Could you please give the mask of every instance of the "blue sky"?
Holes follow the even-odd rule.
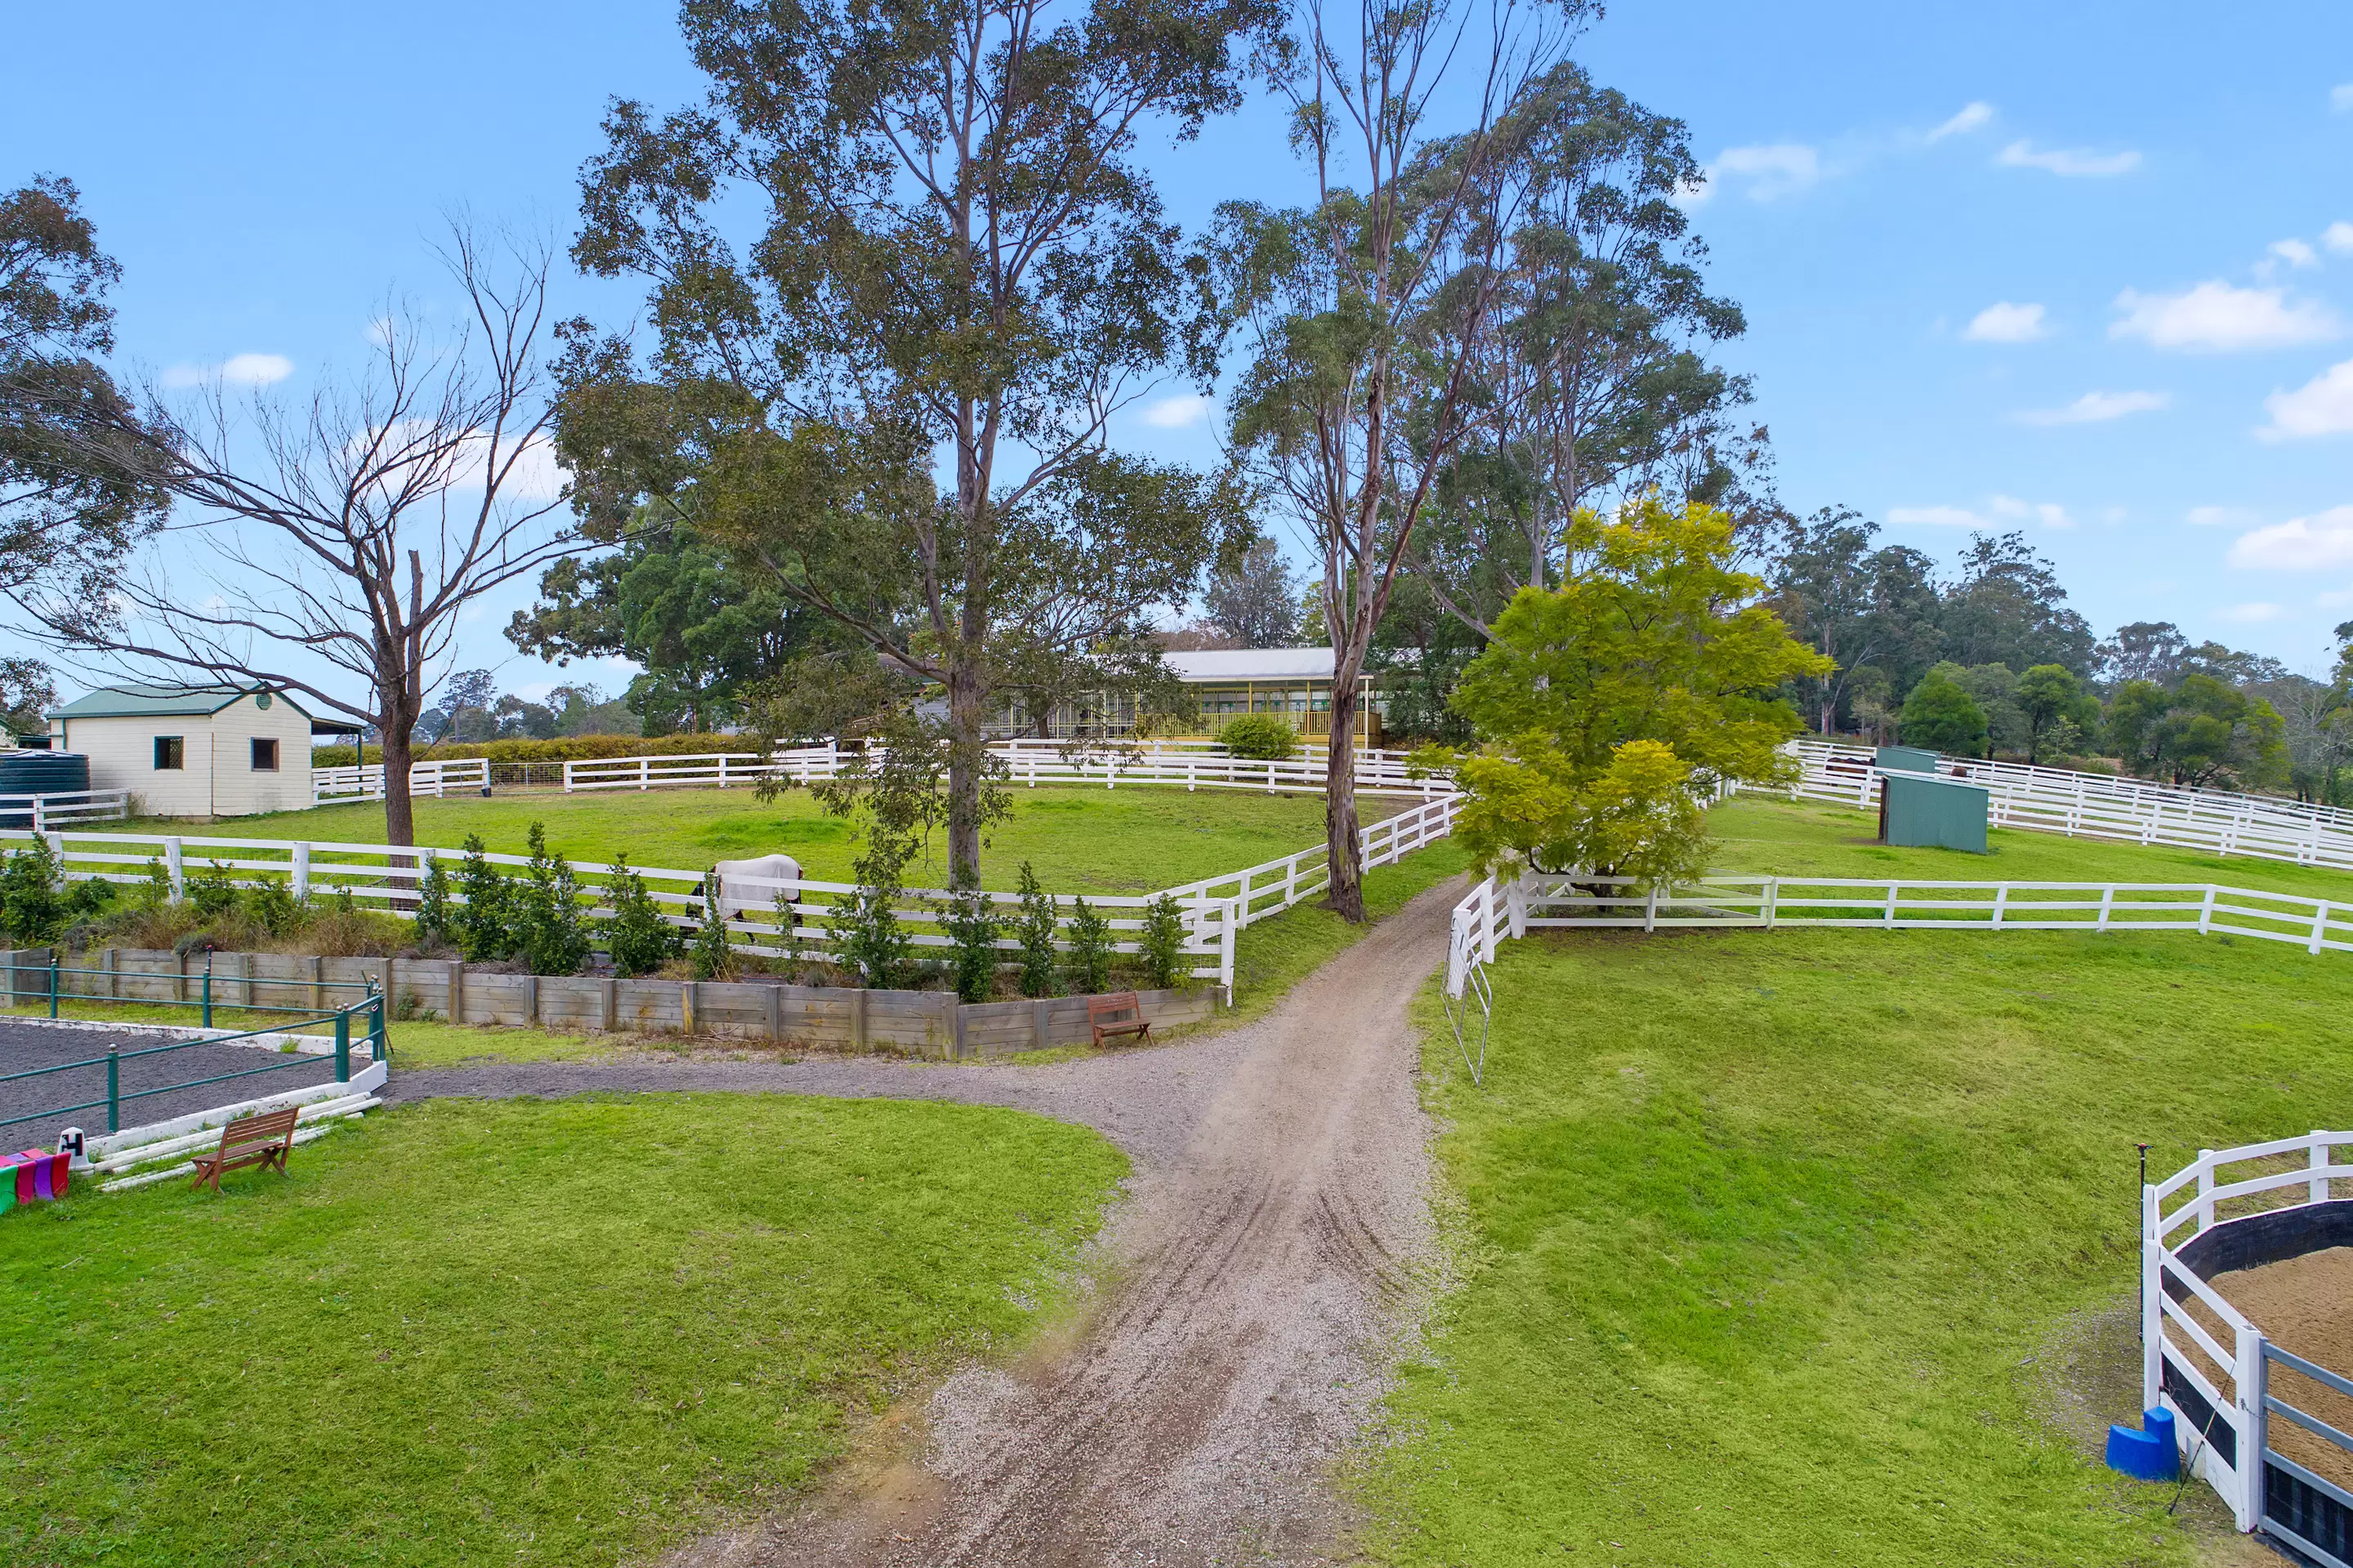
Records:
[[[1852,504],[1900,540],[1949,560],[1972,525],[2024,529],[2097,628],[2148,618],[2317,668],[2336,622],[2353,617],[2353,6],[2311,0],[2221,11],[2182,4],[1736,4],[1729,0],[1624,0],[1579,45],[1596,77],[1687,122],[1714,180],[1693,217],[1711,249],[1714,284],[1746,308],[1750,333],[1727,357],[1754,376],[1790,505]],[[126,278],[118,296],[124,360],[162,373],[229,364],[297,394],[320,372],[356,368],[388,290],[437,306],[429,237],[453,206],[569,238],[575,174],[611,94],[673,105],[699,91],[667,5],[416,3],[396,11],[248,4],[115,6],[102,54],[69,6],[11,15],[12,90],[0,103],[0,180],[52,171],[74,177]],[[1293,201],[1305,190],[1270,107],[1260,105],[1155,163],[1174,216],[1195,225],[1226,196]],[[1137,448],[1202,461],[1213,452],[1202,409],[1137,409],[1122,436]],[[520,590],[469,624],[462,662],[501,663],[504,683],[529,691],[554,678],[497,635]],[[565,278],[558,303],[616,323],[634,314],[633,289]]]

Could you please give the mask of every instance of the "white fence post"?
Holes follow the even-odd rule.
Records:
[[[2240,1494],[2233,1501],[2236,1527],[2242,1532],[2253,1532],[2262,1522],[2267,1430],[2264,1400],[2267,1367],[2263,1333],[2252,1324],[2242,1324],[2236,1330],[2234,1388],[2239,1420],[2234,1467]]]
[[[2308,1156],[2308,1167],[2316,1172],[2325,1171],[2329,1163],[2330,1148],[2323,1129],[2313,1129]],[[2316,1204],[2330,1201],[2332,1184],[2329,1177],[2316,1174],[2308,1180],[2308,1202]]]
[[[646,790],[649,784],[650,758],[639,758],[638,762],[638,788],[640,791]]]
[[[1767,878],[1764,895],[1763,922],[1766,929],[1774,930],[1778,916],[1778,895],[1780,878]]]
[[[2216,898],[2216,887],[2210,883],[2206,887],[2200,907],[2197,929],[2201,934],[2210,934]]]
[[[2113,884],[2102,885],[2098,916],[2095,929],[2102,931],[2109,929],[2116,889]]]
[[[2330,906],[2327,900],[2317,900],[2308,947],[2308,953],[2318,955],[2323,949],[2327,927]]]
[[[2159,1207],[2155,1183],[2144,1183],[2142,1200],[2143,1227],[2141,1300],[2143,1410],[2158,1408],[2162,1385],[2162,1260],[2165,1253],[2158,1236]]]
[[[1523,871],[1507,883],[1490,885],[1500,887],[1503,895],[1509,935],[1514,940],[1522,938],[1525,936],[1527,915],[1527,890]],[[1492,959],[1493,954],[1491,949],[1487,957]]]
[[[2200,1149],[2197,1163],[2198,1189],[2196,1234],[2201,1234],[2213,1225],[2215,1210],[2212,1192],[2215,1185],[2213,1152],[2211,1149]]]
[[[181,902],[185,895],[184,855],[182,841],[178,836],[169,836],[164,841],[166,872],[169,878],[171,901],[175,904]]]
[[[576,764],[571,760],[567,760],[563,763],[562,781],[563,792],[574,792],[574,769]]]
[[[305,841],[292,844],[290,857],[290,876],[292,895],[298,902],[307,897],[310,890],[310,874],[311,844]]]

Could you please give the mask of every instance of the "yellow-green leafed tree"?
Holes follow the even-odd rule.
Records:
[[[1677,510],[1646,497],[1625,504],[1613,518],[1581,510],[1569,524],[1567,576],[1557,589],[1523,588],[1496,622],[1491,645],[1467,669],[1451,704],[1476,729],[1480,748],[1454,764],[1467,799],[1456,827],[1484,871],[1514,865],[1633,878],[1646,887],[1701,874],[1708,851],[1699,796],[1712,779],[1759,783],[1785,777],[1789,763],[1777,749],[1801,727],[1797,714],[1772,695],[1788,678],[1829,674],[1834,662],[1794,641],[1778,617],[1757,603],[1763,581],[1735,567],[1731,519],[1704,504]]]

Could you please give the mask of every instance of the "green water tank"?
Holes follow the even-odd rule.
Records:
[[[1936,775],[1897,771],[1884,774],[1881,781],[1881,840],[1891,845],[1946,847],[1981,854],[1989,853],[1989,791],[1984,787]]]
[[[1875,765],[1880,768],[1918,773],[1933,773],[1936,770],[1938,753],[1923,748],[1895,746],[1882,746],[1876,749]]]

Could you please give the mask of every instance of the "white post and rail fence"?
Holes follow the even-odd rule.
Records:
[[[280,882],[297,898],[348,894],[362,907],[413,912],[419,882],[435,862],[454,863],[459,853],[445,848],[214,836],[161,835],[51,829],[42,832],[67,879],[143,885],[159,866],[174,901],[185,895],[189,875],[207,868],[242,885]],[[1114,951],[1137,954],[1148,906],[1163,895],[1175,901],[1184,919],[1191,978],[1214,980],[1229,994],[1234,980],[1234,940],[1239,930],[1324,893],[1330,885],[1326,849],[1321,844],[1273,861],[1145,895],[1058,895],[1065,926],[1076,895],[1105,913],[1115,934]],[[738,879],[719,890],[725,923],[744,951],[770,957],[822,958],[836,948],[858,885],[802,877],[795,880]],[[1459,800],[1451,792],[1409,807],[1360,829],[1360,851],[1366,868],[1385,864],[1451,833]],[[670,923],[690,928],[702,920],[706,870],[632,866]],[[955,945],[941,925],[948,892],[911,888],[895,912],[918,948],[945,948]],[[569,862],[584,893],[583,914],[592,920],[612,912],[608,888],[616,868],[599,862]],[[483,859],[509,876],[528,866],[528,857],[491,853]],[[1018,895],[991,892],[983,896],[1010,915]],[[0,829],[0,843],[30,842],[34,831]],[[1000,935],[998,948],[1017,951],[1018,941]]]
[[[2353,1180],[2353,1131],[2316,1130],[2305,1136],[2200,1153],[2196,1160],[2164,1181],[2145,1184],[2142,1195],[2141,1323],[2143,1409],[2170,1413],[2184,1467],[2220,1494],[2242,1531],[2265,1533],[2330,1568],[2353,1568],[2353,1365],[2329,1368],[2269,1336],[2213,1284],[2217,1277],[2353,1243],[2353,1198],[2334,1197],[2333,1183]]]

